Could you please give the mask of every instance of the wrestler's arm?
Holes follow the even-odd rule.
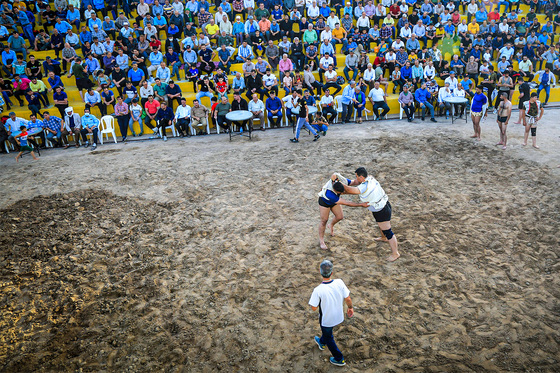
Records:
[[[365,207],[365,208],[369,207],[368,203],[357,203],[349,201],[343,199],[339,199],[336,204],[341,205],[343,205],[351,207]]]
[[[347,194],[350,194],[357,195],[361,194],[361,192],[357,187],[351,186],[344,186],[345,192],[343,193]],[[355,179],[354,181],[352,183],[354,183]],[[349,184],[351,185],[353,184]]]
[[[356,186],[360,184],[361,183],[356,180],[351,180],[351,182],[347,185],[350,186]]]

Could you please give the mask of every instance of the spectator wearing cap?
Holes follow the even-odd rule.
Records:
[[[120,36],[117,38],[123,40],[127,40],[129,36],[133,35],[134,30],[131,28],[130,27],[128,22],[125,22],[120,30]]]
[[[97,24],[93,26],[92,37],[92,38],[96,38],[96,36],[101,43],[107,37],[107,33],[100,27]]]
[[[337,346],[334,339],[333,332],[334,327],[338,325],[344,321],[344,310],[343,306],[344,302],[348,306],[347,317],[353,317],[354,311],[349,291],[342,279],[332,279],[333,267],[332,261],[324,260],[320,265],[320,272],[323,282],[314,289],[310,298],[309,303],[313,311],[319,310],[319,321],[322,333],[321,337],[315,336],[314,339],[320,350],[324,350],[326,346],[333,356],[330,358],[330,362],[337,366],[342,366],[346,365],[343,355]]]

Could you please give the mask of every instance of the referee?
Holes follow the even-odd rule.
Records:
[[[354,312],[349,290],[341,279],[332,279],[333,265],[329,260],[324,260],[320,265],[320,272],[323,279],[322,283],[314,289],[309,302],[313,311],[319,310],[319,318],[322,334],[320,338],[315,335],[314,339],[320,350],[324,350],[326,345],[334,356],[330,357],[330,361],[333,365],[340,366],[346,365],[343,355],[336,345],[333,335],[333,328],[344,321],[344,312],[343,305],[344,301],[348,305],[347,316],[352,317]]]

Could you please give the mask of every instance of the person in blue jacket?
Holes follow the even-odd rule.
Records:
[[[418,104],[422,109],[422,115],[421,119],[425,121],[425,115],[426,109],[429,109],[431,117],[431,122],[437,122],[434,117],[434,106],[430,103],[431,97],[431,93],[427,90],[425,81],[424,83],[422,83],[420,88],[415,91],[414,95],[416,100]]]
[[[267,115],[270,127],[272,128],[273,126],[280,127],[281,122],[282,118],[282,103],[281,99],[277,97],[275,91],[270,91],[270,97],[266,101],[265,108],[266,106]]]

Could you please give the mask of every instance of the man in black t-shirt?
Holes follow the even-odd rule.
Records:
[[[170,108],[173,109],[173,101],[177,101],[178,105],[182,104],[181,103],[181,94],[182,94],[181,90],[179,86],[175,84],[173,80],[170,80],[165,90],[166,91],[166,95],[168,99],[168,103]]]
[[[122,95],[123,87],[125,86],[126,82],[127,75],[125,71],[121,69],[118,65],[116,65],[111,75],[111,78],[117,89],[119,93],[119,95]]]
[[[519,92],[519,102],[518,106],[519,112],[519,116],[518,120],[513,124],[521,124],[522,121],[524,117],[524,110],[525,108],[524,103],[530,100],[531,91],[529,83],[524,81],[518,88]]]
[[[215,66],[213,62],[212,61],[213,56],[214,58],[214,54],[211,49],[207,48],[204,44],[203,46],[202,44],[201,49],[198,54],[201,60],[201,64],[200,66],[201,70],[202,70],[209,74],[214,70]]]
[[[265,91],[262,87],[262,79],[259,74],[256,73],[256,70],[252,70],[250,75],[247,78],[246,84],[247,88],[246,96],[247,96],[249,100],[251,100],[254,93],[258,93],[260,95],[260,99],[262,100],[266,92]]]

